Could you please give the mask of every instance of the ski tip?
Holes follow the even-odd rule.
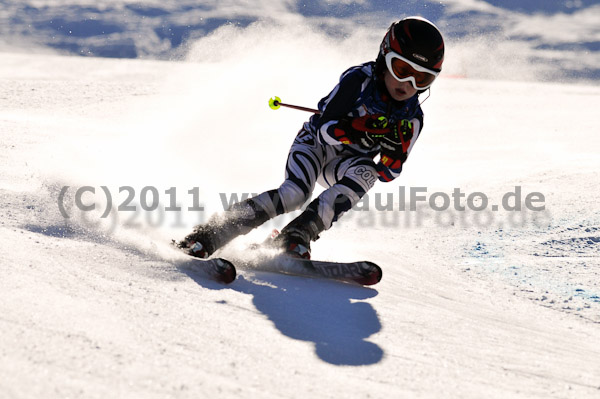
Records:
[[[355,280],[359,283],[363,285],[374,285],[380,282],[382,278],[382,269],[376,264],[372,262],[368,261],[364,261],[363,264],[367,265],[371,269],[365,276],[360,278],[361,279]]]
[[[236,280],[236,272],[235,268],[231,269],[223,276],[223,277],[221,281],[226,284],[229,284]]]
[[[381,281],[382,277],[382,271],[381,267],[376,264],[371,262],[371,265],[376,268],[377,272],[376,271],[377,279],[377,283]]]
[[[219,265],[219,280],[226,284],[230,284],[236,279],[237,273],[235,266],[229,261],[221,258],[216,259]]]

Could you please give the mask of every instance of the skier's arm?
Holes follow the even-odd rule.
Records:
[[[323,98],[318,105],[322,115],[316,115],[311,122],[312,122],[318,134],[318,138],[321,142],[333,145],[349,144],[348,141],[349,137],[340,135],[339,132],[347,130],[348,118],[352,111],[355,103],[361,93],[361,89],[366,76],[359,68],[351,68],[342,75],[338,84],[327,97]],[[356,141],[358,138],[352,137]]]
[[[409,154],[418,138],[423,126],[423,118],[420,116],[409,120],[404,120],[398,123],[398,127],[397,134],[387,139],[380,140],[381,152],[380,159],[376,165],[379,180],[385,182],[391,181],[398,177],[402,171],[402,168],[407,159]]]

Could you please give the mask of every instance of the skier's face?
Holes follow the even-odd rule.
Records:
[[[384,79],[385,85],[389,93],[394,100],[399,101],[403,101],[409,99],[417,93],[417,89],[415,89],[409,81],[405,82],[400,82],[391,75],[389,71],[385,70]]]

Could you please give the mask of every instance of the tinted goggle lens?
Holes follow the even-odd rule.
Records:
[[[394,53],[388,53],[386,57],[386,62],[389,70],[396,79],[400,81],[410,81],[415,89],[425,89],[429,87],[437,77],[438,73],[422,67]]]

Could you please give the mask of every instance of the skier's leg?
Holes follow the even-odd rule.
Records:
[[[325,182],[335,182],[316,199],[312,201],[304,212],[285,227],[276,239],[278,244],[289,252],[305,258],[310,258],[310,242],[318,239],[321,232],[330,228],[344,213],[352,208],[366,193],[374,184],[377,179],[375,165],[372,159],[364,157],[352,157],[345,159],[337,160],[327,165],[322,176]]]
[[[322,220],[325,230],[329,229],[343,214],[351,209],[374,185],[377,180],[377,173],[375,164],[371,158],[358,156],[354,156],[344,159],[335,161],[327,165],[322,176],[329,186],[311,205]]]
[[[246,234],[257,227],[269,220],[269,216],[252,199],[249,199],[233,204],[226,212],[212,216],[206,224],[196,226],[193,232],[188,235],[178,245],[182,248],[189,248],[190,255],[202,258],[206,258],[238,236]]]
[[[257,196],[235,204],[227,211],[222,214],[213,216],[206,224],[195,227],[194,231],[179,243],[180,247],[190,248],[190,255],[201,257],[207,257],[228,243],[236,237],[247,233],[274,217],[283,213],[298,209],[308,200],[314,188],[317,178],[321,171],[326,152],[314,139],[308,132],[301,130],[295,140],[290,150],[286,167],[286,178],[284,182],[278,189],[265,192]]]
[[[310,198],[318,178],[328,158],[333,156],[333,149],[321,146],[309,132],[301,130],[297,136],[289,152],[286,166],[285,179],[281,186],[274,190],[268,191],[252,199],[272,218],[285,213],[300,209]]]

